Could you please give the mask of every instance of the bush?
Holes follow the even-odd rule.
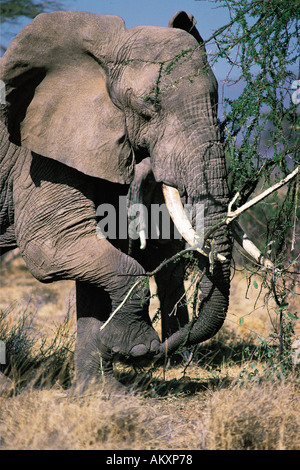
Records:
[[[6,349],[6,365],[2,365],[3,373],[14,381],[17,387],[24,386],[30,382],[37,386],[50,386],[57,382],[64,386],[69,386],[73,369],[72,361],[74,341],[74,332],[71,332],[70,325],[70,319],[68,315],[62,323],[57,327],[54,338],[49,342],[49,338],[33,332],[32,323],[35,315],[29,309],[18,315],[18,320],[14,320],[11,326],[9,315],[12,312],[6,312],[0,311],[0,324],[1,340],[5,343]]]

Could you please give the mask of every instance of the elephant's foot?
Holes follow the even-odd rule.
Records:
[[[131,358],[137,363],[140,359],[144,362],[150,362],[153,357],[157,354],[160,348],[160,341],[157,333],[152,326],[152,325],[142,318],[134,314],[127,314],[115,316],[111,321],[103,325],[99,335],[100,351],[102,347],[104,353],[109,352],[114,356],[122,356],[130,359]]]
[[[106,291],[97,287],[76,282],[77,310],[78,319],[77,326],[77,343],[76,348],[78,352],[77,357],[80,364],[82,358],[83,368],[86,362],[90,363],[92,369],[99,359],[97,355],[107,362],[118,356],[137,359],[143,358],[150,359],[159,351],[160,341],[157,333],[152,326],[148,312],[148,307],[145,299],[149,298],[149,291],[143,287],[138,288],[131,295],[123,307],[110,317],[108,313],[120,306],[122,297],[112,302]],[[123,290],[125,295],[128,290]],[[102,315],[103,320],[99,321]]]
[[[139,316],[134,314],[117,312],[120,315],[116,315],[106,324],[92,317],[79,318],[77,322],[77,340],[75,350],[75,381],[72,390],[79,395],[90,392],[91,390],[98,391],[110,394],[130,394],[129,389],[116,380],[113,374],[113,359],[126,358],[126,363],[131,362],[145,365],[150,363],[160,348],[160,341],[157,333],[149,323],[143,317],[143,313]]]
[[[69,393],[73,396],[77,396],[81,397],[86,395],[95,394],[100,394],[102,398],[116,396],[132,395],[131,390],[120,382],[114,377],[113,370],[111,365],[108,370],[100,374],[92,376],[77,376],[72,385]]]

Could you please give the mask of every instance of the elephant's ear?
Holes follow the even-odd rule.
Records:
[[[2,59],[3,70],[1,78],[6,85],[8,110],[6,119],[11,141],[28,148],[37,153],[57,160],[86,174],[119,183],[130,183],[133,173],[134,162],[133,151],[127,138],[124,113],[112,103],[107,86],[107,73],[114,60],[110,54],[112,41],[116,45],[116,38],[121,38],[126,30],[122,18],[111,16],[103,16],[81,12],[55,12],[40,15],[29,24],[12,42]]]
[[[196,27],[196,21],[192,14],[188,14],[184,11],[178,11],[170,20],[168,26],[172,28],[176,28],[184,30],[191,34],[199,43],[203,43],[203,40]]]

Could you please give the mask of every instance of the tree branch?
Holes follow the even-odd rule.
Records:
[[[240,207],[234,211],[231,211],[232,203],[237,199],[238,193],[234,196],[233,201],[229,204],[229,208],[227,216],[223,223],[228,225],[235,219],[248,209],[267,197],[274,192],[294,178],[299,172],[299,165],[293,172],[288,175],[283,179],[257,196],[251,200],[247,202]]]

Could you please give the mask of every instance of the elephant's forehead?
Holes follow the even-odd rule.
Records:
[[[132,59],[137,59],[161,62],[172,60],[181,50],[184,51],[197,48],[199,46],[195,38],[188,33],[180,29],[154,26],[139,26],[137,27],[131,28],[126,31],[127,39],[125,42],[130,50],[130,55]]]

